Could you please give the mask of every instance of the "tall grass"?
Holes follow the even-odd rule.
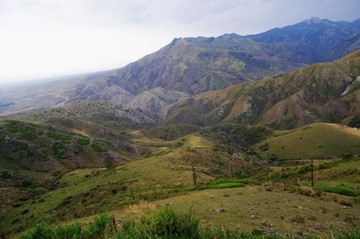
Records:
[[[112,219],[113,217],[105,214],[101,214],[101,215],[94,219],[93,223],[90,224],[90,226],[84,228],[78,223],[74,223],[67,225],[57,225],[56,227],[52,227],[48,224],[44,222],[38,224],[23,236],[22,239],[76,239],[80,238],[85,239],[99,239],[108,238],[111,234],[113,230]]]
[[[131,238],[145,239],[148,238],[161,238],[165,239],[169,238],[184,239],[196,239],[201,238],[199,228],[199,221],[194,215],[192,211],[186,213],[180,214],[176,214],[171,207],[165,207],[160,209],[157,213],[143,216],[138,223],[130,221],[123,223],[123,231],[117,234],[114,238],[118,239]]]
[[[352,232],[345,232],[341,235],[335,236],[336,239],[359,239],[360,237],[360,229],[357,230]]]
[[[83,228],[81,224],[75,223],[64,226],[60,225],[53,227],[45,223],[41,223],[37,225],[22,237],[22,239],[111,239],[201,239],[277,239],[281,239],[281,236],[272,234],[268,235],[262,229],[255,229],[250,233],[239,231],[230,231],[223,228],[201,228],[199,224],[199,219],[196,218],[192,210],[185,213],[176,213],[171,207],[167,206],[154,213],[142,216],[137,222],[132,220],[123,222],[121,230],[117,231],[113,221],[113,217],[108,215],[103,214],[98,217],[87,227]],[[341,235],[335,236],[335,238],[342,239],[351,239],[360,238],[360,230],[344,233]]]

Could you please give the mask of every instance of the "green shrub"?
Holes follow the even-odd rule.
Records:
[[[77,140],[77,143],[80,145],[85,146],[90,144],[90,139],[88,138],[81,138]]]
[[[67,149],[66,147],[63,143],[59,142],[55,142],[52,147],[52,148],[54,155],[62,159],[63,159],[67,158],[66,151],[67,153]]]
[[[336,239],[356,239],[360,238],[360,230],[355,230],[357,231],[349,232],[345,232],[341,235],[335,236]]]
[[[89,227],[83,228],[81,224],[77,223],[73,223],[68,225],[59,225],[52,227],[48,224],[43,222],[38,224],[21,237],[24,239],[103,239],[107,238],[120,239],[148,239],[150,238],[157,239],[226,239],[230,238],[235,239],[273,239],[288,238],[272,234],[268,235],[263,229],[253,229],[251,233],[246,233],[239,230],[235,231],[230,231],[223,228],[213,227],[215,228],[199,228],[199,221],[194,215],[193,211],[190,210],[186,213],[181,214],[175,213],[171,207],[164,207],[155,213],[142,216],[138,222],[132,220],[123,222],[121,231],[116,232],[113,222],[113,217],[105,214],[96,217]],[[360,238],[360,230],[350,231],[334,237],[338,239],[345,239]],[[292,221],[298,223],[304,223],[305,219],[300,214],[292,218]],[[13,224],[17,223],[20,219],[15,219]]]
[[[291,222],[300,223],[304,223],[305,222],[305,218],[304,217],[300,215],[298,215],[294,216],[292,219],[291,217]]]
[[[67,133],[56,132],[54,131],[49,131],[47,134],[48,137],[53,139],[56,140],[62,140],[64,141],[71,140],[72,137]]]
[[[10,173],[9,172],[5,170],[6,171],[2,171],[1,177],[4,179],[8,179],[12,177]]]
[[[141,239],[150,238],[160,238],[167,239],[174,238],[193,239],[200,238],[199,224],[199,220],[195,218],[194,214],[192,211],[182,214],[176,214],[174,210],[170,207],[165,207],[161,209],[156,213],[144,216],[141,218],[139,223],[135,223],[131,221],[123,223],[123,231],[117,234],[116,238],[137,238]]]
[[[360,115],[356,115],[358,116],[353,117],[350,122],[349,125],[349,127],[356,127],[360,128]]]
[[[91,148],[96,152],[100,152],[104,151],[100,145],[95,143],[93,143],[92,145],[91,143]]]
[[[23,239],[49,239],[53,238],[53,231],[49,226],[48,224],[44,223],[39,223],[33,228],[25,235],[24,234]]]
[[[226,188],[230,188],[243,187],[251,181],[247,179],[233,179],[231,180],[220,180],[222,181],[211,182],[205,185],[200,186],[199,189],[213,189]]]
[[[6,130],[12,133],[16,133],[19,132],[20,128],[20,123],[16,121],[5,121],[5,124]]]
[[[31,141],[37,138],[38,136],[36,132],[37,131],[29,131],[27,132],[26,132],[22,134],[21,134],[20,138],[23,140]]]
[[[354,155],[353,154],[345,153],[347,154],[343,154],[342,157],[343,160],[348,160],[354,158]]]
[[[360,194],[353,189],[353,188],[343,185],[333,186],[323,185],[321,186],[317,186],[315,187],[317,190],[334,193],[350,196],[357,196]]]
[[[21,185],[24,187],[28,187],[32,185],[32,182],[28,180],[23,180],[25,181],[22,181]]]
[[[112,222],[113,217],[105,214],[101,214],[100,216],[95,218],[94,221],[87,230],[84,231],[83,236],[84,238],[95,239],[100,239],[104,238],[109,234],[110,234]]]
[[[82,234],[82,232],[81,225],[78,223],[72,223],[74,224],[64,225],[66,226],[59,225],[54,228],[53,235],[53,239],[70,239],[81,238]]]
[[[111,236],[112,216],[101,214],[100,216],[95,218],[92,224],[87,228],[83,229],[79,223],[74,223],[67,225],[63,226],[58,224],[55,228],[49,226],[48,224],[43,222],[38,224],[23,236],[22,239],[76,239],[80,238],[85,239],[99,239],[108,238],[108,236]]]

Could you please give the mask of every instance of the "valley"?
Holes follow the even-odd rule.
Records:
[[[248,233],[256,229],[266,234],[275,234],[284,236],[288,233],[295,234],[306,231],[305,235],[327,236],[330,229],[334,233],[340,234],[346,230],[355,230],[358,220],[360,184],[359,172],[360,162],[358,157],[360,150],[360,139],[359,130],[339,125],[316,124],[289,131],[274,131],[271,135],[252,143],[254,151],[249,148],[242,154],[223,150],[241,142],[230,137],[225,142],[214,129],[196,129],[197,133],[181,134],[185,129],[194,127],[182,125],[155,130],[128,130],[126,134],[129,145],[133,144],[143,148],[143,155],[128,151],[126,161],[111,163],[102,161],[103,153],[97,151],[95,147],[82,152],[87,159],[86,167],[80,164],[64,170],[65,166],[77,160],[68,156],[60,161],[62,173],[57,170],[44,168],[42,172],[19,168],[19,160],[16,167],[2,161],[2,177],[8,174],[2,185],[2,200],[7,201],[2,210],[2,214],[6,216],[2,223],[2,228],[10,228],[13,232],[20,231],[34,224],[32,218],[53,223],[68,221],[91,221],[92,215],[107,212],[114,216],[119,225],[125,220],[138,218],[144,213],[153,212],[166,205],[170,205],[177,211],[185,211],[192,207],[202,226],[219,227],[223,226],[228,230],[240,229]],[[310,182],[311,165],[310,158],[314,161],[315,186],[312,190]],[[339,140],[335,148],[326,144],[335,142],[327,137],[326,133]],[[90,155],[98,160],[94,166],[90,166],[91,161]],[[216,211],[222,204],[226,210],[223,214]],[[111,154],[110,148],[103,147],[105,155]],[[15,184],[22,176],[24,181],[19,185]],[[299,150],[292,150],[290,142],[294,142],[294,147]],[[194,182],[193,167],[196,174],[196,186]],[[174,131],[179,127],[184,129],[179,132]],[[306,137],[314,138],[310,143]],[[292,156],[281,152],[292,152]],[[280,148],[283,141],[286,148]]]

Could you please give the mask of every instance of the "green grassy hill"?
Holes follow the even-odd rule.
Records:
[[[95,141],[102,150],[98,152],[97,147],[92,147],[93,143],[92,139],[88,138],[90,142],[80,146],[92,152],[89,154],[81,154],[82,160],[89,162],[84,169],[77,169],[65,174],[69,169],[67,168],[57,174],[58,177],[52,177],[55,171],[48,171],[53,187],[47,188],[43,177],[38,179],[39,183],[34,182],[29,185],[2,185],[2,198],[8,203],[3,207],[2,215],[1,228],[6,228],[7,232],[21,231],[41,220],[52,220],[50,216],[61,221],[90,215],[132,204],[144,200],[151,201],[183,193],[192,189],[194,183],[192,167],[196,170],[196,183],[202,184],[212,180],[216,177],[229,173],[230,165],[236,161],[239,166],[250,165],[241,158],[222,152],[215,152],[213,144],[200,135],[192,134],[181,137],[171,141],[158,138],[145,137],[141,131],[129,131],[130,143],[147,149],[147,153],[140,160],[115,167],[116,163],[107,168],[98,168],[106,166],[106,161],[102,165],[101,163],[107,156],[111,152],[109,146],[104,146],[101,141]],[[9,167],[3,169],[3,174],[6,178],[4,170],[12,176],[5,181],[15,180],[16,170],[10,167],[6,160],[1,163]],[[85,137],[74,134],[71,142],[78,144]],[[14,124],[18,127],[29,124],[21,122],[10,121],[14,123],[5,122],[3,125]],[[72,162],[76,159],[58,159],[61,165],[68,161]],[[27,172],[33,172],[42,167],[39,163]],[[15,198],[9,198],[13,190],[19,192]],[[91,154],[95,157],[97,164],[91,164]],[[44,137],[48,137],[48,131],[44,131]],[[71,148],[66,142],[58,141]],[[31,144],[36,144],[35,138]],[[50,137],[48,141],[53,142]]]
[[[237,180],[225,180],[208,183],[213,177],[206,177],[199,183],[201,187],[192,187],[191,172],[176,171],[165,166],[164,161],[151,157],[144,160],[142,166],[140,161],[108,171],[95,172],[81,170],[67,174],[60,181],[69,185],[45,196],[42,205],[24,204],[20,212],[31,205],[33,209],[31,213],[42,211],[50,205],[54,200],[61,205],[52,214],[52,218],[48,219],[54,225],[58,224],[64,213],[82,215],[82,210],[96,214],[90,216],[68,221],[67,223],[77,221],[84,225],[88,225],[96,215],[97,209],[102,212],[106,211],[114,217],[118,230],[122,230],[121,224],[130,220],[137,220],[143,215],[169,205],[177,211],[181,213],[192,209],[200,222],[201,227],[205,227],[216,231],[216,227],[221,232],[216,238],[227,238],[224,230],[247,232],[262,237],[267,235],[285,238],[292,236],[319,238],[325,238],[355,231],[360,220],[357,215],[360,205],[358,197],[343,195],[343,192],[353,191],[356,195],[360,195],[359,181],[359,158],[329,162],[320,161],[316,162],[315,173],[316,181],[315,190],[309,187],[309,174],[303,170],[296,176],[301,178],[293,181],[285,177],[272,182],[275,178],[268,178],[266,183],[259,184],[257,180],[258,174],[251,180],[239,180],[243,182],[253,182],[257,184],[242,184],[236,187],[231,186]],[[286,166],[271,169],[270,177],[279,172],[285,173],[295,168]],[[212,186],[217,185],[222,187],[210,189],[203,189],[207,185]],[[83,194],[76,195],[78,186],[83,188]],[[224,207],[224,212],[218,212],[219,207]],[[352,174],[348,172],[350,168],[355,169]],[[67,197],[61,202],[58,198]],[[119,181],[119,178],[130,181]],[[136,180],[129,180],[133,176]],[[305,164],[296,167],[305,167]],[[91,202],[95,205],[92,209]],[[92,188],[95,184],[99,185]]]
[[[340,160],[334,159],[330,160],[318,159],[331,153],[336,157],[344,152],[349,153],[351,148],[360,142],[358,131],[352,128],[331,124],[315,124],[290,131],[270,131],[263,126],[243,127],[227,124],[211,128],[197,129],[198,133],[188,134],[184,131],[194,128],[184,125],[142,130],[130,130],[126,133],[129,143],[145,149],[147,153],[137,157],[138,160],[114,167],[104,168],[84,168],[58,174],[51,189],[39,184],[17,185],[1,184],[2,216],[0,228],[8,234],[20,233],[39,222],[45,220],[51,224],[66,223],[76,220],[86,224],[99,213],[108,212],[113,215],[118,224],[125,220],[136,219],[144,213],[155,210],[164,205],[171,204],[178,212],[193,208],[202,225],[208,227],[224,227],[229,230],[257,231],[268,234],[276,233],[283,236],[287,233],[294,235],[302,231],[307,235],[313,234],[322,236],[329,235],[330,230],[339,234],[343,230],[351,230],[359,222],[355,212],[360,205],[356,196],[360,194],[358,170],[359,158]],[[309,147],[310,151],[297,150],[293,152],[294,159],[304,158],[300,161],[279,162],[273,165],[264,160],[256,160],[255,156],[241,155],[236,151],[232,153],[225,150],[219,150],[219,144],[227,140],[221,136],[227,132],[234,143],[243,139],[264,140],[252,147],[258,154],[267,153],[263,145],[268,142],[269,150],[281,150],[281,141],[289,147],[291,142],[301,149]],[[45,131],[42,137],[55,144],[53,136],[67,131],[51,130],[32,124],[15,121],[4,121],[2,125],[3,136],[8,135],[19,137],[26,132],[23,128],[32,127],[31,132]],[[308,153],[319,148],[316,143],[309,143],[304,146],[299,145],[299,137],[318,139],[324,146],[320,154],[314,154],[315,191],[310,188],[310,174]],[[15,171],[7,170],[11,178],[3,170],[1,176],[7,183],[14,179]],[[69,133],[76,143],[85,136]],[[338,149],[326,148],[326,142],[337,144]],[[93,139],[89,138],[90,142],[87,146],[95,156],[99,153],[90,146]],[[222,204],[226,210],[223,214],[216,211]],[[196,185],[194,185],[193,166],[196,172]],[[38,182],[44,182],[43,176]],[[38,138],[34,138],[33,143],[37,142]]]
[[[81,168],[110,168],[125,162],[131,161],[137,157],[135,148],[131,146],[126,136],[118,137],[117,140],[112,140],[90,136],[84,132],[61,129],[44,124],[38,124],[15,120],[5,120],[0,122],[0,175],[1,201],[0,216],[2,218],[15,210],[24,202],[31,200],[59,187],[58,179],[65,173]]]
[[[360,154],[360,130],[341,125],[322,123],[318,123],[287,131],[280,131],[276,132],[275,136],[269,138],[254,146],[255,151],[259,153],[263,159],[277,158],[280,159],[309,159],[313,158],[317,159],[322,158],[324,159],[329,158],[340,158],[347,154],[354,155]]]

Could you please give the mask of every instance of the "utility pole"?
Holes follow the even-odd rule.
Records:
[[[196,185],[196,170],[194,166],[192,166],[192,170],[193,184]]]
[[[133,191],[132,184],[130,184],[130,191],[132,200],[134,200],[134,196]]]
[[[313,170],[314,172],[313,158],[311,158],[311,186],[313,190],[314,188],[314,173]]]

